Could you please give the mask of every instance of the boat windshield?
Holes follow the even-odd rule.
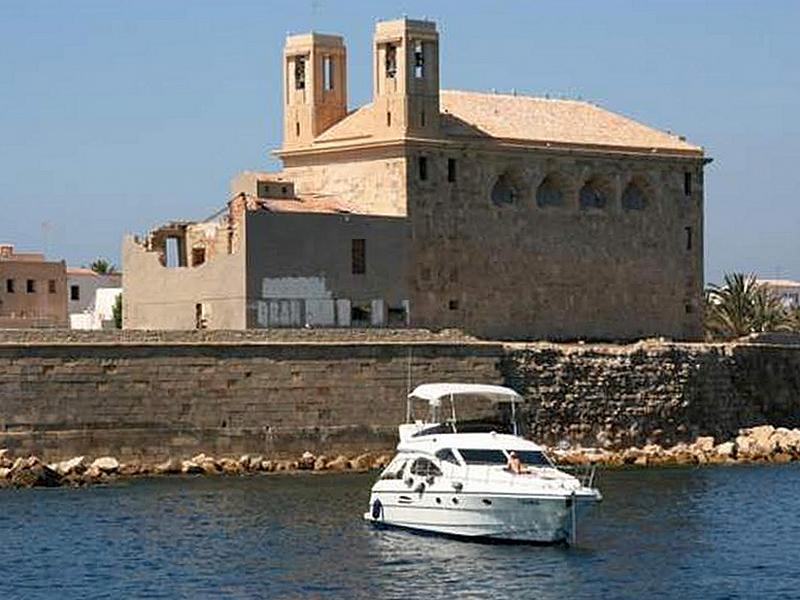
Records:
[[[552,464],[544,453],[540,451],[530,450],[513,450],[515,452],[523,466],[552,466]]]
[[[463,449],[459,448],[458,451],[467,465],[506,465],[508,459],[502,450],[484,449]]]

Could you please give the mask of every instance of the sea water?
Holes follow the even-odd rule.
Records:
[[[362,520],[375,474],[308,474],[235,477],[168,477],[136,480],[82,489],[0,490],[0,598],[697,598],[800,598],[800,465],[603,470],[598,482],[606,499],[579,524],[577,547],[552,547],[476,543],[374,528]]]

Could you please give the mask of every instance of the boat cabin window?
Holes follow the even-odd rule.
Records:
[[[396,457],[385,469],[380,476],[381,480],[390,479],[402,479],[404,468],[407,462],[405,458],[400,457]]]
[[[541,451],[527,450],[513,450],[517,455],[523,466],[552,466],[552,464],[545,454]]]
[[[504,452],[500,450],[486,449],[457,449],[466,463],[470,465],[506,465],[508,460]]]
[[[452,450],[452,449],[447,448],[441,449],[436,452],[435,455],[439,460],[451,463],[457,465],[461,465]]]
[[[411,473],[418,476],[428,477],[429,476],[441,476],[442,473],[438,467],[430,460],[423,458],[417,458],[411,466]]]

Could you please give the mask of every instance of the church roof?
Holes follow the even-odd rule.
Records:
[[[665,150],[702,153],[702,148],[688,143],[676,135],[655,129],[623,116],[584,101],[555,99],[515,95],[458,91],[442,91],[440,95],[441,111],[455,118],[444,121],[446,131],[452,135],[487,135],[495,138],[587,146],[617,147],[644,150]]]
[[[585,101],[556,99],[516,95],[445,90],[440,92],[440,106],[442,113],[442,131],[447,138],[500,139],[506,141],[541,145],[548,144],[608,149],[621,151],[660,152],[703,155],[703,148],[687,142],[679,136],[653,128]],[[376,120],[372,114],[373,104],[368,104],[354,111],[316,138],[315,144],[335,144],[370,140]]]

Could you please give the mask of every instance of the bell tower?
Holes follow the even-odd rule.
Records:
[[[347,115],[346,84],[346,52],[342,36],[313,33],[287,36],[283,57],[284,115],[283,148],[294,148],[310,145],[314,138]]]
[[[375,30],[373,52],[373,72],[374,82],[373,97],[378,117],[377,129],[383,128],[389,135],[435,137],[439,129],[439,42],[435,22],[404,19],[378,22]]]

